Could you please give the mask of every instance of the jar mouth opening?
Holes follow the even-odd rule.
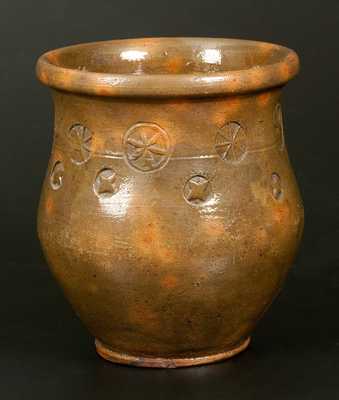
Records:
[[[269,43],[235,39],[209,38],[187,38],[174,37],[170,38],[152,38],[115,40],[75,45],[50,51],[42,55],[37,62],[37,76],[42,83],[54,88],[71,92],[102,96],[145,96],[149,97],[166,96],[198,96],[221,95],[246,93],[283,85],[298,73],[299,63],[298,57],[294,51],[282,46]]]

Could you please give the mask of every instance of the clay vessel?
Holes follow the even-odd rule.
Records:
[[[278,292],[294,259],[303,228],[303,207],[284,141],[281,89],[298,71],[298,57],[292,50],[272,44],[242,40],[191,38],[154,38],[101,42],[73,46],[48,52],[38,60],[37,77],[52,90],[55,108],[54,140],[39,209],[38,230],[43,250],[52,271],[74,309],[94,337],[98,353],[109,361],[148,367],[177,367],[209,363],[233,356],[246,348],[255,325]]]

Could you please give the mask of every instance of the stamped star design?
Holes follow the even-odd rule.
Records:
[[[71,159],[74,163],[79,164],[85,163],[90,157],[90,150],[92,138],[92,134],[88,128],[80,124],[75,124],[70,128],[69,133],[69,138],[72,147],[71,152]]]
[[[113,170],[109,168],[105,168],[98,173],[94,183],[94,190],[98,197],[109,197],[116,193],[118,189],[117,186],[117,175]]]
[[[169,141],[166,133],[161,128],[154,124],[141,123],[143,124],[138,124],[130,129],[127,133],[125,140],[126,151],[127,159],[132,166],[137,169],[144,172],[155,170],[162,166],[167,161],[169,154]]]
[[[184,189],[184,196],[186,200],[190,203],[197,205],[201,204],[202,202],[206,201],[210,194],[210,183],[208,179],[202,176],[198,175],[189,179],[186,183]]]
[[[246,152],[247,148],[247,140],[246,136],[245,131],[242,126],[238,123],[233,121],[228,123],[222,128],[218,132],[216,138],[216,142],[215,146],[217,152],[222,159],[228,161],[238,161],[242,159]]]
[[[152,165],[156,162],[155,157],[156,155],[163,156],[166,154],[166,150],[158,145],[157,146],[157,142],[159,135],[159,133],[152,134],[149,136],[144,132],[140,135],[140,139],[129,138],[128,141],[129,144],[135,147],[135,151],[131,158],[135,161],[142,157],[146,160]]]

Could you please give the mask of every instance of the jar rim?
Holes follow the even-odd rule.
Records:
[[[36,70],[38,79],[47,86],[64,91],[100,96],[123,97],[199,97],[250,93],[284,85],[299,72],[299,58],[293,50],[273,43],[237,39],[184,37],[155,37],[151,38],[125,39],[88,43],[69,46],[47,52],[38,59]]]

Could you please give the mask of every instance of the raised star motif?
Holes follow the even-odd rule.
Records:
[[[186,183],[184,187],[184,196],[186,201],[194,205],[199,205],[204,202],[208,199],[210,195],[211,187],[209,180],[203,176],[198,175],[189,179]]]
[[[115,172],[111,169],[109,168],[105,168],[100,171],[97,175],[95,179],[94,186],[94,190],[97,196],[100,197],[106,197],[104,198],[110,197],[115,194],[118,190],[117,180],[117,176]]]
[[[222,128],[218,132],[216,136],[216,145],[215,143],[216,150],[219,155],[223,160],[232,162],[239,161],[243,158],[246,153],[247,149],[247,140],[244,128],[237,122],[233,121],[228,123]]]

